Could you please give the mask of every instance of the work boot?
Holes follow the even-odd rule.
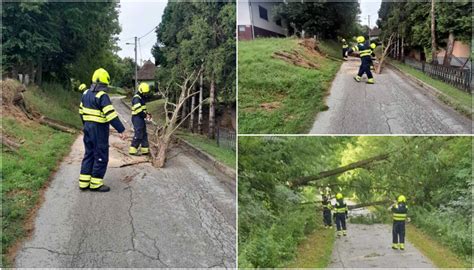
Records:
[[[343,230],[343,236],[346,236],[347,234],[345,230]]]
[[[354,79],[356,82],[360,82],[361,81],[361,77],[360,76],[356,76],[355,78],[354,76]]]
[[[90,188],[91,191],[98,192],[108,192],[110,191],[110,187],[105,185],[103,185],[98,188],[93,188],[95,189]]]
[[[373,78],[369,78],[367,82],[365,83],[370,84],[374,84],[375,83]]]
[[[85,187],[80,187],[81,192],[82,191],[85,191],[89,190],[89,186]]]
[[[129,154],[132,155],[136,156],[140,154],[138,154],[138,149],[134,147],[131,146],[129,149]]]
[[[399,249],[399,245],[394,243],[392,245],[392,249],[397,250]]]
[[[405,250],[405,246],[404,243],[400,243],[400,250]]]

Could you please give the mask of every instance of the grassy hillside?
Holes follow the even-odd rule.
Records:
[[[42,190],[47,184],[58,163],[69,152],[70,146],[75,139],[76,135],[61,132],[27,119],[18,117],[8,113],[4,113],[1,118],[3,135],[18,142],[23,142],[17,152],[8,151],[7,147],[2,148],[2,182],[0,183],[2,192],[2,266],[11,266],[13,258],[6,255],[13,255],[11,248],[31,231],[35,212],[41,197]],[[81,127],[81,122],[77,112],[79,94],[63,90],[59,85],[45,85],[44,88],[31,87],[25,93],[26,103],[36,111],[52,119],[60,121],[77,128]]]
[[[306,133],[311,127],[317,113],[326,109],[324,98],[341,63],[315,54],[311,54],[298,44],[299,40],[290,38],[270,38],[251,41],[243,41],[238,44],[239,65],[238,76],[239,89],[238,93],[239,111],[239,133]],[[306,68],[272,57],[275,52],[289,51],[294,50],[299,51],[303,58],[316,64],[318,68]],[[324,42],[320,49],[332,56],[337,57],[336,43]]]

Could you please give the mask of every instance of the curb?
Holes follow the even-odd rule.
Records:
[[[439,90],[417,78],[410,74],[408,74],[397,67],[388,62],[385,64],[390,68],[408,79],[422,88],[426,90],[427,93],[433,96],[443,103],[447,105],[452,109],[460,113],[468,118],[472,120],[473,118],[473,112],[472,108],[466,107],[460,104],[452,98]]]
[[[182,146],[188,150],[193,154],[199,158],[206,163],[207,167],[212,171],[212,170],[216,170],[225,175],[233,179],[234,181],[236,178],[236,173],[235,169],[232,168],[215,159],[215,158],[210,155],[187,141],[181,138],[174,136],[177,139],[181,146]]]
[[[193,145],[187,141],[174,135],[173,134],[173,138],[177,139],[180,145],[187,149],[190,152],[202,160],[207,168],[207,169],[211,171],[216,170],[225,175],[235,180],[236,178],[236,170],[228,166],[217,160],[213,157],[204,151]],[[125,98],[122,98],[121,100],[123,104],[127,107],[131,109],[131,105],[124,101]]]

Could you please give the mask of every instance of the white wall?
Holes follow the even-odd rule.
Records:
[[[250,13],[249,4],[249,0],[237,0],[237,25],[251,25]]]
[[[253,1],[250,3],[251,7],[252,15],[254,26],[268,30],[274,32],[284,35],[286,34],[284,29],[276,24],[272,17],[272,8],[279,3],[275,2],[253,2]],[[261,18],[260,19],[259,10],[259,6],[263,6],[262,7],[267,9],[268,19],[268,21]],[[239,11],[239,18],[240,16],[240,9]]]

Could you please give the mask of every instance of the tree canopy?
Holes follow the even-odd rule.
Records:
[[[21,74],[29,74],[35,82],[41,83],[42,77],[49,81],[56,81],[66,84],[70,84],[70,79],[74,78],[84,82],[89,82],[92,71],[99,67],[108,68],[113,71],[114,57],[116,36],[120,31],[118,20],[117,2],[46,2],[7,2],[2,4],[2,51],[3,73]]]
[[[387,37],[394,33],[398,32],[405,39],[405,43],[410,46],[423,48],[428,51],[431,51],[430,10],[431,5],[430,1],[412,1],[400,2],[383,0],[379,12],[379,19],[376,24],[381,28],[383,37]],[[471,1],[465,0],[459,1],[436,1],[435,8],[436,32],[436,42],[442,46],[446,46],[449,33],[452,32],[457,40],[463,41],[467,43],[471,42],[472,24],[472,5]]]
[[[360,12],[358,1],[332,2],[305,2],[305,3],[289,1],[289,3],[282,3],[275,9],[274,14],[275,18],[280,18],[287,22],[290,26],[294,25],[288,30],[293,31],[293,26],[298,32],[303,30],[310,36],[316,35],[325,38],[334,39],[338,37],[346,37],[353,36],[359,32],[358,16]]]
[[[469,256],[471,252],[471,218],[472,158],[470,137],[309,137],[293,138],[277,137],[239,138],[239,262],[242,266],[267,267],[283,266],[295,256],[295,248],[307,231],[314,228],[316,220],[321,218],[307,202],[317,202],[320,188],[330,187],[333,193],[340,192],[353,201],[363,203],[388,200],[393,202],[400,193],[407,197],[411,217],[416,225],[462,256]],[[317,178],[303,185],[293,186],[292,181],[303,177],[318,176],[321,172],[334,171],[338,168],[346,168],[337,174],[329,174],[325,177]],[[369,160],[365,165],[348,169],[347,165]],[[380,156],[384,158],[371,159]],[[381,212],[388,217],[388,213]],[[387,205],[380,208],[386,209]]]
[[[169,2],[165,10],[160,24],[157,30],[157,42],[154,46],[152,52],[159,67],[158,72],[158,78],[161,85],[166,85],[171,81],[178,81],[203,65],[206,80],[214,79],[220,92],[221,99],[235,101],[235,13],[235,3],[219,2],[210,2],[206,3],[196,2]]]

